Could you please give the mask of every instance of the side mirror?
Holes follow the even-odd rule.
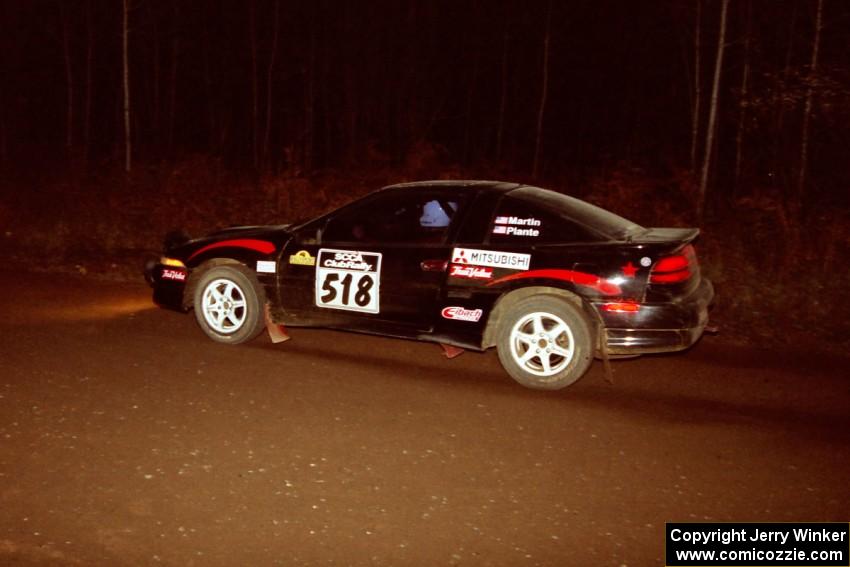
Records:
[[[315,244],[321,243],[322,229],[321,227],[318,228],[308,228],[299,232],[296,236],[296,241],[300,244],[316,245]]]

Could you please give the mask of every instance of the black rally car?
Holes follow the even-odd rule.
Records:
[[[449,353],[460,352],[458,347],[480,351],[495,346],[504,369],[519,383],[532,388],[557,389],[573,383],[585,373],[595,355],[627,355],[683,350],[697,341],[706,326],[714,287],[701,275],[692,243],[698,235],[698,229],[645,228],[588,203],[549,190],[513,183],[481,181],[435,181],[392,185],[300,226],[232,227],[198,239],[167,238],[163,258],[147,263],[146,275],[159,305],[185,311],[193,309],[200,328],[214,341],[236,344],[251,340],[267,326],[273,337],[281,337],[282,325],[331,328],[441,343]]]

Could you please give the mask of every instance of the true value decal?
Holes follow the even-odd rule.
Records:
[[[378,253],[347,250],[321,249],[317,255],[315,302],[318,307],[372,313],[379,313],[381,259],[382,255]]]
[[[534,218],[521,218],[513,216],[497,216],[494,222],[492,233],[516,236],[525,236],[536,237],[540,235],[540,231],[535,227],[541,227],[541,220]]]
[[[492,279],[493,272],[492,268],[466,265],[452,264],[450,268],[449,276],[453,277],[469,279],[476,279],[487,280]]]
[[[471,322],[475,322],[479,321],[483,313],[482,309],[468,309],[458,306],[449,306],[442,309],[441,313],[442,317],[447,319]]]
[[[452,263],[479,266],[485,266],[497,268],[502,268],[518,270],[525,270],[529,269],[530,263],[530,255],[526,254],[463,248],[454,248],[452,254]]]
[[[164,269],[162,272],[162,279],[166,279],[178,281],[185,281],[186,277],[186,273],[182,271],[171,269]]]

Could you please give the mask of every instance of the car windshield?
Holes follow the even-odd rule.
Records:
[[[618,215],[582,200],[549,190],[535,187],[524,186],[510,192],[511,196],[537,205],[584,226],[615,240],[624,239],[646,230],[639,225]]]

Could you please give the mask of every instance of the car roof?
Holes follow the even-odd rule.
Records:
[[[384,189],[421,188],[466,188],[491,191],[496,192],[505,192],[524,186],[520,183],[483,180],[427,180],[425,181],[409,182],[390,185],[383,188]]]

